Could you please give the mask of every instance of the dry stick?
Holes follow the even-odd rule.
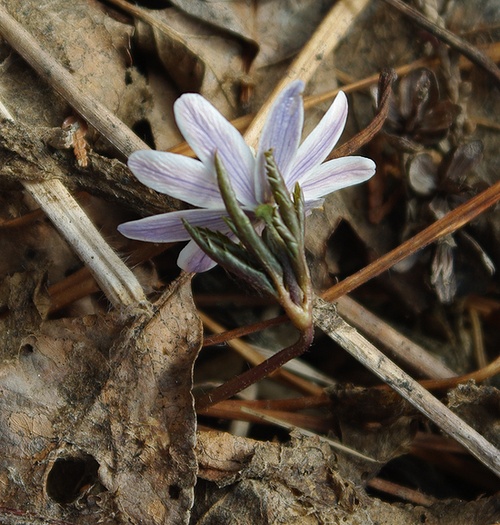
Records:
[[[132,272],[105,241],[88,217],[59,179],[54,179],[38,182],[22,181],[24,187],[36,201],[52,222],[89,269],[108,299],[115,307],[147,305],[147,301],[141,286]]]
[[[113,306],[117,307],[147,305],[147,301],[141,286],[133,274],[104,240],[88,217],[60,180],[56,179],[37,181],[21,181],[26,191],[31,195],[89,269]],[[5,110],[3,116],[9,120],[13,120],[9,112]]]
[[[301,391],[311,395],[319,395],[323,392],[322,388],[284,369],[280,369],[276,371],[275,378],[280,378]],[[238,339],[233,339],[227,343],[241,356],[251,364],[255,366],[267,360],[251,345]],[[225,332],[225,328],[205,314],[199,311],[198,313],[204,325],[210,330],[217,333]]]
[[[263,106],[262,106],[245,133],[245,140],[249,146],[257,148],[259,138],[269,111],[281,91],[293,80],[300,79],[307,83],[310,79],[325,56],[329,54],[344,36],[357,16],[368,4],[369,0],[339,0],[331,9],[310,39],[292,63],[285,74]]]
[[[387,3],[392,6],[404,15],[409,18],[418,25],[431,33],[439,39],[445,42],[465,56],[473,62],[484,69],[489,73],[500,83],[500,70],[492,60],[478,49],[453,33],[436,25],[415,9],[399,0],[383,0]]]
[[[31,66],[52,88],[56,91],[90,124],[98,131],[126,157],[137,150],[150,148],[141,140],[125,125],[104,106],[87,94],[79,87],[70,73],[50,56],[38,43],[32,35],[28,32],[0,5],[0,34]]]
[[[112,304],[117,307],[147,304],[142,288],[133,274],[114,252],[104,240],[83,211],[61,182],[55,179],[38,182],[24,182],[24,187],[34,198],[91,271],[104,292]],[[68,101],[79,114],[107,138],[126,157],[135,150],[149,148],[133,132],[103,106],[90,97],[79,88],[71,74],[46,53],[32,36],[0,6],[0,33],[19,54],[57,91]]]
[[[432,395],[385,356],[354,329],[336,314],[335,306],[318,298],[313,309],[313,315],[316,325],[332,339],[397,392],[444,431],[465,447],[480,461],[500,477],[500,451]]]
[[[399,361],[412,370],[418,371],[424,376],[433,379],[449,378],[457,375],[444,364],[421,347],[405,337],[396,330],[369,311],[364,308],[348,296],[343,296],[337,300],[336,306],[340,316],[371,339],[376,341],[389,351],[392,356],[396,356]]]
[[[488,188],[436,221],[431,225],[386,254],[377,259],[372,263],[332,287],[323,293],[322,298],[328,301],[334,301],[387,270],[397,263],[419,250],[441,238],[452,233],[474,219],[488,208],[500,200],[500,181]]]

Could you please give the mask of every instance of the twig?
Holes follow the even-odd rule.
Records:
[[[429,20],[415,9],[399,0],[383,0],[396,9],[405,16],[411,19],[416,24],[428,31],[439,39],[448,44],[479,66],[484,69],[489,73],[500,83],[500,70],[492,60],[478,49],[450,31],[440,27]]]
[[[24,187],[32,196],[91,272],[110,302],[116,307],[144,306],[148,304],[142,288],[134,275],[105,241],[77,202],[58,178],[39,181],[21,181]],[[12,120],[11,114],[7,110],[2,117]]]
[[[436,498],[423,494],[419,491],[403,486],[381,478],[376,477],[368,480],[367,485],[373,489],[383,492],[392,496],[412,503],[420,506],[429,507],[437,501]]]
[[[357,288],[371,279],[379,275],[410,255],[441,238],[452,233],[474,219],[488,208],[500,200],[500,182],[498,182],[455,209],[394,249],[379,258],[359,271],[333,286],[322,294],[324,300],[333,301]]]
[[[314,306],[313,314],[316,325],[333,340],[341,346],[366,367],[390,386],[445,432],[467,448],[469,452],[500,477],[500,451],[432,395],[385,356],[353,328],[337,315],[334,306],[318,298]]]
[[[476,382],[481,382],[500,374],[500,356],[495,360],[481,368],[470,373],[459,376],[440,379],[429,379],[418,381],[421,385],[430,390],[446,390],[454,388],[460,384],[472,380]]]
[[[37,182],[23,181],[23,186],[32,196],[91,272],[110,302],[116,307],[146,305],[147,301],[141,286],[134,275],[104,240],[88,217],[76,201],[58,179]]]
[[[379,78],[378,87],[379,98],[377,112],[371,122],[363,129],[345,143],[335,149],[328,155],[327,160],[339,158],[350,155],[358,150],[367,143],[381,130],[389,111],[389,104],[392,91],[391,85],[397,77],[395,70],[390,70],[382,73]]]
[[[303,392],[312,395],[320,395],[323,389],[312,383],[286,370],[281,369],[275,374],[284,381]],[[253,346],[239,339],[234,338],[227,343],[241,356],[252,365],[256,366],[266,360]],[[199,310],[198,313],[205,327],[216,333],[220,333],[225,331],[224,327]]]
[[[127,158],[135,150],[150,149],[147,145],[132,132],[129,127],[124,124],[103,105],[87,94],[81,89],[71,74],[48,54],[39,44],[33,36],[27,31],[0,4],[0,34],[31,66],[52,88],[56,91],[90,124],[98,131]]]
[[[356,328],[369,337],[371,341],[376,341],[401,363],[412,370],[417,371],[425,377],[433,379],[441,379],[455,376],[456,374],[438,359],[421,347],[404,336],[381,319],[363,307],[348,296],[343,296],[337,300],[336,304],[339,315]]]
[[[243,390],[250,385],[268,376],[292,359],[300,355],[309,348],[313,338],[313,326],[310,326],[304,331],[300,333],[298,341],[292,345],[278,352],[274,355],[258,365],[231,379],[219,387],[200,397],[196,402],[197,411],[201,412],[205,409],[221,401],[229,398]]]

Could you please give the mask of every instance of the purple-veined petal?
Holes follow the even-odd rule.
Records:
[[[348,108],[348,104],[346,96],[343,92],[339,92],[334,101],[319,123],[303,142],[299,148],[292,167],[284,176],[286,182],[288,187],[292,189],[296,182],[302,183],[308,176],[314,168],[323,162],[338,141],[344,129],[347,118]]]
[[[310,175],[301,185],[304,196],[306,202],[314,200],[333,192],[346,187],[363,182],[372,177],[375,172],[375,163],[370,159],[357,156],[351,157],[343,157],[329,161],[316,168]]]
[[[174,111],[177,124],[181,132],[200,160],[210,169],[214,169],[214,156],[216,151],[229,174],[234,190],[238,199],[242,204],[249,205],[256,204],[254,185],[255,157],[239,132],[220,114],[218,110],[200,95],[189,93],[181,96],[174,104]]]
[[[280,94],[270,110],[265,123],[259,145],[257,157],[256,184],[255,192],[259,202],[265,202],[267,198],[267,184],[264,167],[264,153],[272,149],[275,161],[282,175],[286,174],[294,159],[300,142],[303,125],[304,113],[301,94],[304,88],[304,82],[297,80],[288,85]]]
[[[186,246],[180,253],[176,264],[182,269],[188,272],[192,272],[201,273],[209,270],[218,264],[214,261],[200,249],[198,245],[192,240]]]
[[[156,215],[137,220],[124,223],[118,226],[118,231],[128,238],[149,242],[176,242],[190,239],[190,236],[184,226],[181,219],[185,219],[195,226],[207,227],[213,230],[227,231],[228,228],[222,217],[227,216],[226,209],[194,209],[192,210],[183,210]]]
[[[140,182],[153,189],[196,206],[204,208],[224,207],[214,172],[209,170],[206,166],[199,161],[181,155],[165,152],[143,150],[132,153],[128,160],[128,166]]]

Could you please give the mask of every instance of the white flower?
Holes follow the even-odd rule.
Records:
[[[294,81],[284,89],[269,112],[256,155],[248,145],[239,132],[206,100],[199,94],[184,94],[174,104],[175,117],[179,129],[199,160],[168,152],[146,151],[133,152],[128,161],[128,166],[142,183],[155,190],[186,202],[198,208],[161,214],[122,224],[117,228],[125,237],[150,242],[173,242],[190,240],[181,220],[186,219],[191,225],[227,232],[228,228],[223,219],[227,214],[217,183],[214,161],[215,152],[229,174],[234,192],[243,209],[253,218],[253,212],[259,205],[273,202],[264,168],[264,153],[272,149],[274,158],[288,189],[292,191],[298,181],[303,192],[306,212],[320,205],[323,197],[339,189],[366,181],[375,173],[375,163],[371,160],[360,156],[345,157],[323,162],[340,138],[347,119],[347,99],[344,93],[340,92],[320,122],[308,137],[300,144],[304,114],[301,94],[304,86],[302,81]],[[178,265],[188,272],[204,272],[216,264],[191,240],[179,255]]]

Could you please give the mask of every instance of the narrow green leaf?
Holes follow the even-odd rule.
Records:
[[[215,156],[215,167],[217,175],[218,183],[226,209],[231,219],[240,242],[258,259],[270,277],[274,280],[273,276],[279,279],[282,273],[279,263],[262,241],[261,237],[256,232],[250,220],[241,207],[237,199],[233,189],[228,175],[217,153]]]
[[[190,235],[200,248],[216,262],[229,271],[247,282],[256,288],[264,291],[277,298],[279,298],[271,282],[266,274],[254,266],[257,261],[252,260],[247,251],[220,232],[210,230],[205,228],[191,226],[186,220],[183,220],[183,224]]]
[[[265,165],[266,172],[273,196],[280,211],[283,221],[291,232],[293,236],[297,237],[300,233],[300,225],[296,214],[296,210],[291,198],[290,193],[286,185],[272,154],[272,151],[269,151],[264,154],[266,162]]]

